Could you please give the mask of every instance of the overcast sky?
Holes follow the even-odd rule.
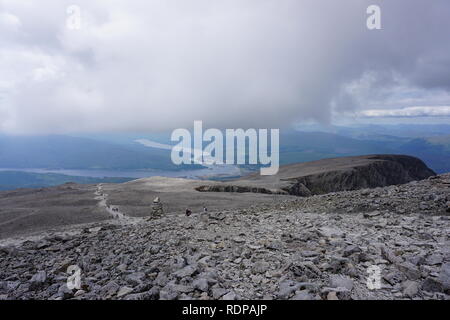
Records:
[[[205,127],[234,128],[240,127],[279,128],[300,121],[332,122],[338,119],[393,117],[434,117],[450,123],[450,0],[397,0],[393,1],[337,0],[123,0],[0,0],[0,132],[15,133],[52,133],[106,131],[158,131],[192,126],[194,120],[203,120]],[[381,7],[381,30],[368,30],[366,24],[368,5],[377,4]],[[73,29],[73,14],[67,12],[69,5],[77,5],[81,10],[81,24],[79,29]]]

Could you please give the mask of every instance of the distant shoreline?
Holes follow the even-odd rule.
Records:
[[[121,183],[137,179],[146,178],[156,176],[162,176],[172,178],[186,178],[200,180],[206,180],[210,179],[217,180],[240,177],[242,172],[233,168],[225,168],[214,168],[191,170],[172,171],[158,170],[108,170],[86,169],[53,169],[31,168],[0,168],[0,191],[8,191],[23,188],[39,188],[55,186],[70,182],[82,184],[111,183]]]
[[[55,169],[33,168],[0,168],[0,172],[8,172],[8,171],[33,173],[44,174],[59,174],[78,177],[103,178],[132,178],[136,179],[157,176],[161,176],[178,178],[182,178],[186,177],[195,179],[196,178],[226,176],[240,176],[241,172],[240,169],[234,166],[216,166],[203,169],[181,170],[168,170],[146,169],[119,169],[115,170],[109,169]]]

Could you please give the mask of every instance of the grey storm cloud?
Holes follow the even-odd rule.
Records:
[[[108,1],[104,0],[52,1],[0,0],[0,132],[29,133],[84,131],[159,131],[192,126],[194,120],[203,120],[205,127],[233,128],[240,127],[278,127],[304,120],[313,120],[326,123],[336,114],[374,109],[398,109],[416,106],[436,107],[450,105],[450,43],[448,39],[450,27],[450,1],[434,0],[432,4],[423,0],[372,1],[358,0],[279,0],[192,0]],[[367,30],[367,7],[373,4],[381,6],[382,30]],[[69,28],[67,23],[74,15],[66,9],[75,4],[80,10],[80,28]]]

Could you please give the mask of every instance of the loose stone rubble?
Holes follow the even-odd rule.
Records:
[[[194,213],[189,217],[182,215],[165,215],[159,218],[132,224],[99,223],[70,234],[51,234],[41,239],[0,247],[0,299],[123,299],[130,300],[153,299],[221,299],[225,300],[246,299],[342,300],[353,299],[450,299],[450,217],[447,212],[450,196],[450,174],[418,182],[383,188],[338,193],[286,201],[281,196],[279,201],[242,210],[200,213]],[[74,265],[81,269],[81,287],[69,289],[67,285],[67,268]],[[372,290],[368,288],[369,271],[374,265],[380,268],[380,287]]]

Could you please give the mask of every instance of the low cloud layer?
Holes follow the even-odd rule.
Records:
[[[240,127],[271,128],[288,125],[296,121],[313,120],[324,123],[332,121],[334,114],[358,113],[373,109],[406,110],[413,106],[450,106],[450,44],[448,40],[450,4],[447,0],[434,0],[432,5],[421,0],[376,1],[354,0],[339,1],[331,0],[252,0],[244,1],[188,0],[112,1],[100,0],[56,1],[0,0],[0,132],[29,133],[112,131],[159,131],[192,126],[194,120],[202,120],[207,127],[232,128]],[[374,3],[381,6],[382,30],[368,30],[366,26],[366,8]],[[71,4],[81,9],[80,29],[67,28],[74,11],[66,12]]]
[[[450,117],[450,106],[441,106],[439,107],[410,107],[399,109],[384,109],[366,110],[359,113],[360,117],[374,118],[383,117],[387,118],[406,117]]]

